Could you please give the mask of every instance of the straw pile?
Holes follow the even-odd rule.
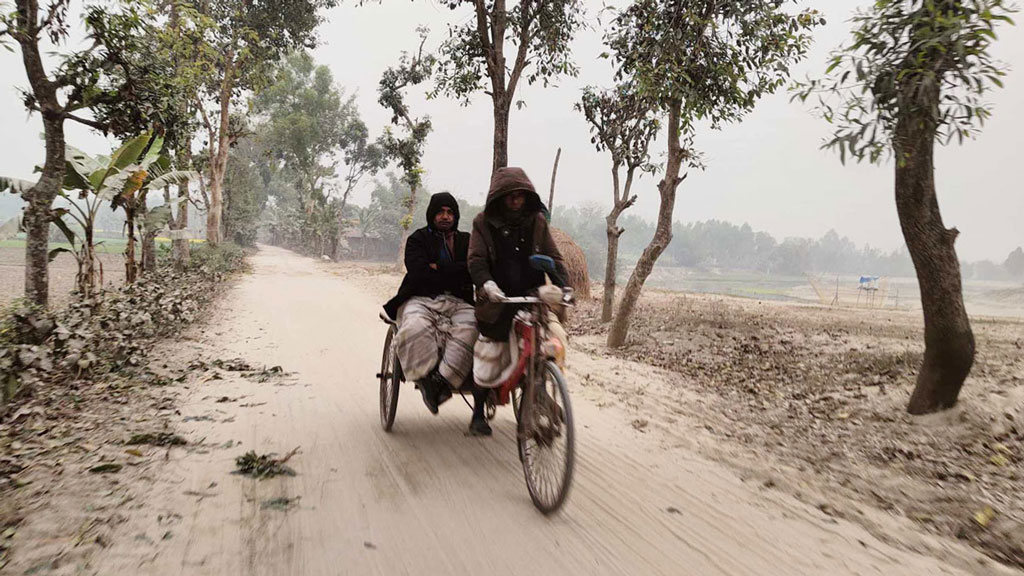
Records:
[[[583,251],[571,238],[568,234],[559,229],[551,227],[552,236],[563,258],[569,278],[567,280],[574,290],[577,299],[590,299],[590,282],[586,258]]]

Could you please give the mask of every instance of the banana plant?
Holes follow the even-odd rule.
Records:
[[[99,208],[104,202],[110,202],[112,209],[121,208],[125,211],[125,226],[128,239],[125,251],[126,283],[133,283],[137,276],[138,268],[135,258],[135,228],[146,219],[146,195],[148,191],[195,176],[194,172],[170,170],[170,160],[161,153],[164,141],[161,136],[147,132],[128,141],[109,156],[92,157],[77,149],[68,147],[66,177],[62,193],[69,201],[71,208],[58,209],[54,223],[62,231],[74,248],[77,234],[67,224],[63,217],[69,217],[82,229],[81,248],[71,250],[80,264],[79,291],[86,295],[95,294],[97,262],[93,237],[94,225]],[[170,211],[170,206],[154,208],[158,214]],[[102,284],[102,264],[99,265],[100,279]],[[157,219],[149,219],[154,226]],[[77,199],[72,197],[77,192]]]

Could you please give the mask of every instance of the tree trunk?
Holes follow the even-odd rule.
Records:
[[[601,322],[604,323],[611,321],[613,313],[616,285],[617,253],[620,233],[615,225],[615,218],[611,214],[608,216],[607,239],[607,249],[603,299],[602,304]]]
[[[180,236],[187,234],[189,203],[189,180],[178,180],[178,199],[177,214],[173,215],[168,224],[169,229],[172,230],[172,260],[174,269],[180,272],[186,268],[190,255],[190,247],[189,238]],[[184,138],[176,151],[179,168],[192,167],[191,148],[191,138]],[[179,33],[180,28],[179,19],[179,12],[180,8],[177,2],[170,2],[169,26],[174,33]],[[176,74],[179,69],[179,62],[177,52],[174,58],[174,70]],[[188,104],[183,104],[181,109],[195,113]]]
[[[403,273],[404,269],[404,256],[407,240],[410,234],[407,229],[403,229],[401,237],[398,251],[398,255],[396,265],[398,271]]]
[[[612,348],[619,348],[625,344],[628,334],[629,324],[644,284],[651,272],[657,260],[671,242],[672,236],[672,223],[676,191],[678,186],[685,177],[679,177],[684,154],[680,144],[680,115],[681,103],[677,102],[670,107],[668,122],[668,156],[664,180],[659,183],[660,203],[658,219],[654,236],[642,254],[635,267],[624,291],[623,296],[608,335],[607,345]]]
[[[925,350],[923,363],[907,409],[912,414],[926,414],[946,409],[955,405],[964,382],[972,367],[975,353],[975,342],[963,301],[960,266],[954,246],[958,230],[946,228],[943,224],[935,190],[933,154],[935,129],[928,110],[898,119],[896,129],[896,150],[895,193],[897,209],[904,237],[914,265],[920,289],[924,321]],[[933,89],[929,95],[934,108],[938,106],[939,90]]]
[[[345,216],[345,211],[347,207],[347,202],[349,198],[350,194],[352,190],[352,186],[348,186],[343,194],[340,204],[339,213],[339,228],[343,227],[343,224]]]
[[[219,129],[216,153],[211,157],[210,171],[209,204],[207,218],[207,242],[213,245],[219,244],[223,238],[222,230],[223,222],[223,184],[230,144],[229,123],[230,105],[233,81],[232,77],[234,64],[233,51],[229,50],[225,58],[225,64],[224,77],[221,84]]]
[[[135,258],[135,209],[125,206],[126,216],[127,242],[124,255],[125,257],[126,284],[131,284],[135,282],[137,278],[137,264]]]
[[[22,194],[27,203],[23,215],[23,224],[27,235],[25,257],[25,296],[27,300],[44,307],[48,304],[49,280],[48,274],[49,232],[52,216],[52,204],[62,185],[65,173],[65,143],[63,126],[64,112],[57,99],[57,89],[47,76],[39,49],[38,6],[36,2],[17,2],[16,27],[21,31],[15,36],[21,48],[23,62],[36,104],[40,108],[44,127],[45,149],[45,159],[40,178],[34,186]]]
[[[96,294],[96,274],[95,265],[96,259],[92,226],[92,222],[88,221],[84,233],[85,236],[82,249],[83,256],[80,266],[79,291],[86,299],[90,298]]]
[[[158,231],[150,230],[145,224],[145,216],[148,211],[147,192],[149,190],[144,188],[141,192],[138,200],[143,214],[143,222],[139,227],[139,232],[141,251],[141,262],[138,271],[141,274],[147,274],[156,270],[156,257],[155,238]]]
[[[210,201],[207,213],[206,232],[206,239],[209,244],[214,246],[218,244],[222,241],[222,229],[223,223],[222,218],[223,212],[222,179],[215,167],[211,166],[209,193],[209,197]]]
[[[62,118],[44,113],[44,126],[46,157],[40,180],[22,196],[27,202],[23,216],[23,225],[26,231],[25,276],[25,296],[29,301],[44,307],[48,305],[49,279],[48,275],[49,253],[49,234],[52,218],[52,204],[60,189],[64,178],[65,166],[65,145]]]
[[[508,135],[510,111],[510,100],[503,95],[495,95],[494,99],[494,122],[493,145],[493,161],[492,170],[495,171],[499,168],[508,167]]]
[[[410,234],[409,228],[403,225],[397,260],[397,270],[400,272],[404,270],[404,256],[407,240]],[[415,207],[416,189],[412,188],[410,193],[409,208],[408,212],[404,220],[412,222],[411,221]]]
[[[176,232],[172,241],[172,258],[175,270],[182,271],[187,267],[190,256],[190,242],[187,236],[187,230],[189,222],[189,180],[183,180],[178,183],[178,202],[176,218],[172,218],[169,227]],[[191,166],[191,153],[187,148],[178,158],[185,160],[183,166]]]
[[[50,196],[50,191],[58,186],[56,179],[44,173],[37,184],[26,194],[28,202],[24,208],[23,223],[26,233],[25,272],[25,297],[31,302],[43,307],[47,307],[49,290],[48,275],[49,230],[51,223],[51,207],[54,196]]]
[[[344,215],[348,199],[353,186],[350,183],[343,194],[340,204],[338,215],[338,231],[336,237],[333,241],[332,258],[335,260],[340,260],[340,246],[345,233],[345,217]]]
[[[189,213],[189,197],[188,182],[179,185],[178,196],[181,199],[178,206],[177,223],[175,230],[175,237],[172,242],[172,256],[175,269],[182,272],[188,265],[190,257],[190,241],[188,237]]]
[[[613,316],[614,303],[617,281],[616,275],[617,265],[617,255],[619,239],[625,231],[617,225],[617,218],[636,201],[636,196],[630,196],[635,168],[628,169],[624,192],[620,191],[619,170],[621,162],[614,159],[612,169],[614,202],[612,209],[606,218],[607,249],[601,322],[610,322]]]
[[[142,236],[142,272],[146,274],[153,273],[157,267],[157,259],[155,241],[158,231],[154,230],[145,230]]]

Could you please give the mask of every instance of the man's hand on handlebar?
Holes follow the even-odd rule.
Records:
[[[563,304],[571,305],[575,304],[574,289],[567,286],[562,289],[562,300]]]
[[[504,300],[506,296],[504,293],[492,279],[483,285],[483,290],[488,299],[492,302],[500,302]]]
[[[563,305],[569,305],[574,304],[573,289],[569,287],[562,288],[554,285],[546,285],[538,288],[537,295],[542,301],[550,306]]]

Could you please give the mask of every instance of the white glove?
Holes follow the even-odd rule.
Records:
[[[544,285],[537,288],[538,296],[542,301],[550,306],[561,304],[563,304],[563,292],[561,288],[553,285]]]
[[[488,299],[493,302],[501,302],[506,297],[504,293],[493,280],[485,282],[483,286],[483,290]]]
[[[562,299],[564,304],[574,304],[575,302],[574,289],[571,287],[564,287],[563,290],[563,294]]]

